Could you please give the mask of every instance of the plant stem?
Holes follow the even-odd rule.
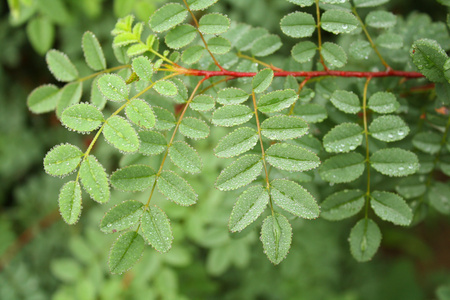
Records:
[[[279,68],[274,66],[271,64],[266,63],[255,58],[247,55],[242,54],[240,51],[237,53],[237,57],[243,58],[249,60],[258,64],[264,66],[273,70],[274,71],[283,71],[283,70]]]
[[[95,73],[78,79],[75,81],[79,82],[82,82],[90,79],[102,74],[109,73],[122,69],[131,67],[131,65],[127,64],[128,65],[123,65],[106,69]]]
[[[366,197],[365,210],[365,216],[366,220],[368,218],[368,214],[370,198],[370,159],[369,142],[368,138],[369,138],[368,126],[367,109],[367,92],[369,83],[372,77],[368,77],[364,86],[363,99],[363,117],[364,129],[366,148],[366,160],[365,158],[366,163],[367,175],[367,185],[365,197]]]
[[[317,0],[315,1],[316,7],[317,26],[318,34],[318,50],[320,58],[320,62],[324,68],[324,70],[328,71],[329,70],[327,66],[325,64],[322,54],[322,45],[321,26],[320,10],[319,5],[319,0]]]

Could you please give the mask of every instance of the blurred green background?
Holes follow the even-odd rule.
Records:
[[[224,163],[213,157],[212,148],[224,133],[217,129],[209,140],[199,144],[199,150],[206,164],[204,172],[190,180],[201,199],[193,208],[178,207],[166,201],[157,200],[172,221],[175,239],[172,251],[162,255],[147,246],[141,261],[130,271],[121,275],[110,275],[107,266],[107,256],[114,237],[105,235],[98,230],[99,221],[106,210],[123,200],[130,198],[129,194],[116,192],[109,203],[103,206],[85,200],[82,218],[76,226],[68,226],[62,221],[57,210],[57,198],[62,182],[45,174],[42,165],[43,156],[54,145],[69,141],[80,144],[88,142],[89,137],[71,133],[61,127],[54,114],[34,115],[26,109],[27,94],[37,86],[46,83],[58,84],[47,70],[43,56],[48,48],[56,48],[68,54],[82,72],[89,72],[84,64],[81,49],[81,35],[87,30],[94,32],[104,47],[109,65],[114,66],[110,32],[117,18],[132,13],[145,22],[153,11],[166,1],[160,0],[10,0],[0,3],[0,278],[0,299],[285,299],[337,299],[341,300],[402,299],[450,299],[450,292],[446,285],[450,283],[450,223],[447,217],[432,214],[426,221],[412,228],[398,228],[385,223],[380,224],[384,235],[380,251],[371,262],[363,264],[355,262],[349,253],[347,237],[354,220],[336,223],[321,220],[293,222],[294,232],[293,245],[286,260],[275,268],[263,254],[256,226],[238,234],[227,233],[227,222],[235,197],[230,193],[220,192],[211,187]],[[210,9],[228,14],[231,19],[267,28],[274,33],[280,33],[278,23],[281,17],[295,8],[285,0],[222,0]],[[406,1],[396,0],[387,5],[394,13],[404,15],[417,11],[429,13],[433,19],[445,21],[446,11],[433,0]],[[104,143],[99,143],[94,150],[109,172],[122,163],[115,151]],[[42,40],[28,39],[28,32],[40,30]],[[136,201],[147,195],[132,194]]]

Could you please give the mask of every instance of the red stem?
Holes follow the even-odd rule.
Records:
[[[390,69],[385,71],[371,72],[345,71],[325,70],[327,71],[300,71],[296,72],[286,71],[278,71],[274,72],[274,77],[285,77],[289,76],[313,78],[314,77],[335,76],[340,77],[356,77],[360,78],[379,77],[393,77],[416,78],[420,78],[424,77],[421,73],[417,72],[409,71],[399,71]],[[212,71],[192,69],[186,69],[181,72],[187,75],[198,76],[202,76],[207,78],[218,76],[226,76],[234,78],[247,77],[253,77],[257,74],[254,72],[239,72],[226,70],[216,71]]]

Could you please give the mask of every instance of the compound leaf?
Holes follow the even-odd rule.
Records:
[[[158,33],[166,31],[174,27],[180,23],[184,21],[187,16],[188,12],[182,5],[175,3],[170,3],[163,6],[154,12],[152,16],[150,17],[149,24],[153,31]]]
[[[224,15],[217,13],[209,13],[211,14],[206,14],[201,17],[199,21],[199,31],[203,33],[204,34],[218,34],[223,33],[227,31],[230,25],[230,21],[229,18]]]
[[[126,107],[125,112],[129,120],[140,127],[147,129],[152,129],[156,123],[156,119],[152,109],[149,104],[145,101],[141,99],[132,99]]]
[[[298,98],[296,91],[289,89],[284,90],[274,91],[264,95],[259,99],[258,104],[258,110],[264,113],[270,113],[279,111],[288,107],[292,105]]]
[[[363,128],[357,124],[353,123],[343,123],[336,126],[327,133],[323,138],[323,143],[324,147],[327,152],[342,153],[348,152],[353,150],[357,147],[361,145],[363,138]]]
[[[144,205],[140,202],[135,200],[127,200],[111,208],[105,215],[102,219],[100,225],[100,230],[105,233],[109,234],[122,231],[127,229],[133,226],[137,225],[143,213],[143,209]]]
[[[232,87],[228,88],[226,88],[221,90],[218,92],[216,101],[221,104],[226,105],[231,105],[240,104],[244,102],[248,99],[249,95],[243,90],[238,88]]]
[[[209,95],[198,95],[193,98],[193,99],[190,105],[190,109],[197,111],[203,111],[201,112],[212,110],[215,106],[215,102],[213,97]]]
[[[70,181],[66,183],[61,189],[59,193],[58,203],[60,212],[62,217],[65,222],[71,225],[75,224],[78,220],[81,213],[82,204],[81,189],[80,185],[78,181]]]
[[[322,46],[322,55],[324,59],[330,66],[339,68],[344,66],[347,62],[347,56],[343,48],[340,46],[336,44],[329,42],[325,42]]]
[[[334,106],[345,113],[354,114],[360,111],[361,110],[361,106],[360,101],[357,95],[350,91],[340,90],[334,91],[331,97],[330,100]]]
[[[175,96],[178,92],[178,90],[176,86],[173,82],[165,80],[158,80],[153,87],[158,93],[164,96]]]
[[[76,80],[78,77],[78,71],[66,54],[60,51],[52,49],[47,52],[46,57],[46,61],[49,68],[54,77],[58,80],[64,82],[68,82]]]
[[[291,53],[293,59],[300,63],[304,63],[310,61],[315,55],[317,51],[317,45],[314,43],[310,41],[303,41],[305,42],[300,42],[298,43],[292,48]]]
[[[312,15],[308,13],[300,12],[295,12],[287,15],[282,18],[280,22],[281,30],[287,35],[295,38],[310,37],[316,28],[316,23]]]
[[[27,104],[30,111],[36,114],[44,113],[49,112],[55,109],[56,107],[59,96],[60,95],[59,90],[56,86],[48,84],[49,85],[43,85],[36,88],[31,92],[27,99]]]
[[[252,87],[255,93],[261,93],[265,91],[271,84],[274,76],[274,73],[272,69],[267,68],[262,70],[255,75],[252,80]]]
[[[98,85],[101,92],[107,99],[113,101],[117,102],[121,102],[128,99],[129,90],[123,78],[115,74],[105,74],[98,79]]]
[[[141,227],[144,237],[150,245],[154,248],[159,252],[164,253],[170,250],[172,243],[173,237],[170,222],[166,214],[159,208],[155,206],[151,206],[148,210],[145,211],[142,217],[141,223]]]
[[[373,11],[369,12],[365,19],[365,23],[369,26],[375,28],[388,28],[393,26],[396,24],[397,18],[393,13],[385,11]]]
[[[152,77],[153,73],[153,68],[154,66],[147,57],[143,56],[135,57],[132,61],[132,66],[133,70],[136,74],[141,80],[150,81]]]
[[[85,103],[79,103],[81,104],[76,104],[69,107],[64,110],[61,116],[61,120],[62,124],[68,128],[82,133],[86,133],[92,131],[96,129],[101,125],[104,120],[103,115],[95,106]]]
[[[145,165],[132,165],[119,169],[112,173],[110,180],[113,187],[120,190],[125,191],[142,191],[147,189],[151,187],[155,181],[156,171],[150,167]]]
[[[319,207],[314,198],[308,191],[296,183],[292,181],[282,179],[278,179],[271,182],[271,191],[270,189],[271,196],[274,201],[276,205],[282,208],[286,211],[296,216],[307,219],[314,219],[318,217],[320,212]]]
[[[361,220],[352,228],[349,239],[350,248],[352,255],[357,261],[362,262],[370,261],[377,251],[380,245],[382,236],[380,230],[378,226],[375,222],[370,219],[366,218]]]
[[[409,128],[405,122],[398,116],[380,116],[372,121],[369,127],[369,133],[375,138],[382,141],[388,142],[392,142],[401,140],[406,137],[409,132]]]
[[[450,215],[450,189],[447,183],[434,182],[426,195],[431,206],[439,212],[446,215]]]
[[[314,153],[310,151],[298,146],[285,143],[277,143],[268,148],[266,152],[266,158],[268,163],[277,168],[282,170],[291,171],[295,171],[300,172],[310,170],[315,168],[319,166],[320,160],[318,156]]]
[[[205,48],[202,46],[198,45],[194,45],[184,50],[181,58],[183,62],[189,65],[193,64],[199,61],[203,54]]]
[[[141,235],[135,231],[129,231],[119,236],[119,237],[113,245],[110,252],[109,259],[109,264],[110,270],[112,274],[121,274],[129,269],[138,261],[142,254],[145,246],[145,242]]]
[[[389,1],[390,0],[354,0],[354,5],[357,7],[373,7],[381,5]]]
[[[212,116],[212,122],[214,125],[228,127],[236,126],[245,123],[251,119],[253,115],[252,110],[248,106],[244,105],[228,105],[219,108],[215,110]]]
[[[197,35],[197,31],[192,25],[186,24],[181,24],[183,25],[179,25],[168,32],[168,33],[165,37],[165,41],[168,47],[172,48],[173,49],[179,49],[186,46],[192,42],[195,38]]]
[[[335,193],[327,197],[320,205],[322,210],[321,215],[324,219],[332,221],[336,221],[348,218],[356,214],[363,208],[365,201],[364,192],[360,190],[344,190]]]
[[[273,140],[284,140],[296,138],[300,137],[306,134],[309,128],[307,123],[302,119],[298,117],[294,116],[274,116],[267,119],[261,123],[261,133],[266,137]]]
[[[184,172],[193,174],[200,173],[202,168],[202,161],[199,155],[195,149],[186,143],[182,141],[178,141],[173,143],[169,149],[168,154],[174,164],[180,168]]]
[[[256,144],[258,140],[258,135],[256,130],[248,127],[241,127],[228,134],[222,138],[214,149],[216,156],[222,158],[226,158],[236,156],[241,154],[253,148]]]
[[[103,130],[103,134],[106,140],[113,146],[119,150],[125,152],[136,152],[139,148],[139,139],[137,133],[131,125],[127,120],[120,116],[115,115],[107,119]]]
[[[359,153],[348,153],[337,155],[326,160],[321,166],[319,170],[319,173],[322,179],[328,182],[335,183],[343,183],[350,182],[355,180],[361,176],[365,168],[364,162],[365,158]]]
[[[386,221],[389,221],[397,225],[407,226],[411,223],[413,216],[412,210],[407,204],[404,199],[396,194],[387,192],[378,191],[374,191],[371,195],[371,199],[370,203],[372,208],[377,216]]]
[[[166,197],[177,204],[184,206],[187,206],[195,204],[197,200],[197,195],[187,181],[185,180],[175,173],[171,171],[165,170],[161,174],[157,182],[157,186],[160,192]]]
[[[73,145],[69,144],[62,144],[55,147],[49,151],[46,155],[44,159],[44,169],[49,175],[56,176],[64,176],[69,174],[75,170],[79,164],[81,160],[83,154],[81,150],[77,147]]]
[[[269,201],[269,195],[267,189],[261,186],[255,186],[249,188],[244,192],[240,195],[234,206],[230,216],[229,223],[229,227],[230,231],[234,232],[241,231],[256,220],[264,211]]]
[[[228,52],[231,48],[231,44],[230,41],[222,37],[218,36],[209,39],[207,42],[209,50],[214,54],[224,54]]]
[[[167,147],[167,143],[166,139],[161,133],[153,131],[142,131],[138,132],[140,143],[139,152],[145,155],[156,155],[162,153]]]
[[[102,70],[106,68],[106,60],[102,48],[95,35],[91,32],[88,31],[83,34],[82,41],[82,46],[85,59],[88,66],[92,69],[96,71]]]
[[[368,107],[374,111],[378,113],[386,114],[387,113],[392,113],[396,111],[400,106],[399,102],[396,99],[395,95],[389,92],[377,92],[370,97],[368,103]]]
[[[203,10],[209,7],[218,1],[219,0],[187,0],[188,5],[190,9],[190,10],[195,11],[199,10]]]
[[[437,153],[441,150],[441,144],[442,136],[435,132],[420,132],[413,137],[412,143],[414,146],[425,153],[428,153],[433,155]]]
[[[60,91],[59,97],[57,101],[56,109],[56,113],[59,118],[60,118],[63,112],[66,108],[71,106],[80,102],[82,94],[82,82],[71,82],[73,83],[66,84]]]
[[[357,28],[359,23],[356,17],[351,13],[343,10],[331,9],[333,10],[328,10],[323,13],[321,19],[321,27],[326,31],[331,32],[335,34],[345,33],[349,33],[353,31]]]
[[[398,177],[407,176],[415,173],[419,168],[419,162],[417,156],[413,153],[409,151],[397,148],[391,148],[389,149],[383,149],[379,150],[373,154],[370,158],[370,162],[372,167],[379,172],[385,175],[392,177]]]
[[[447,81],[444,74],[444,65],[448,57],[445,51],[441,47],[435,40],[426,39],[422,39],[414,42],[412,46],[411,54],[413,62],[422,74],[428,79],[433,82],[437,82],[439,83]]]
[[[268,216],[264,221],[261,230],[261,239],[265,253],[271,262],[276,265],[280,263],[286,256],[289,251],[291,245],[292,237],[292,229],[290,224],[287,218],[279,213],[274,213],[276,214]]]
[[[252,55],[259,57],[263,57],[272,54],[281,48],[282,44],[281,40],[279,36],[274,34],[270,34],[257,39],[253,44],[251,48],[251,51]]]
[[[225,191],[230,190],[234,190],[240,187],[246,186],[256,179],[257,176],[260,175],[263,165],[260,156],[251,154],[253,155],[245,155],[240,158],[224,169],[222,171],[219,175],[215,183],[216,187],[220,190]]]
[[[180,124],[179,129],[180,133],[185,136],[196,140],[199,139],[203,139],[209,136],[210,132],[209,126],[202,120],[196,118],[190,117],[186,117],[184,118],[183,118]]]
[[[48,17],[44,16],[38,16],[31,19],[28,23],[26,29],[28,39],[36,52],[43,56],[50,48],[54,42],[55,30],[53,23],[49,19]]]
[[[152,108],[154,113],[156,117],[156,121],[155,128],[158,130],[168,130],[174,127],[176,122],[175,116],[170,112],[166,109],[160,107],[154,106]]]
[[[80,178],[84,188],[93,200],[100,203],[104,203],[108,201],[110,197],[110,191],[108,182],[108,178],[104,168],[97,160],[93,155],[87,156],[81,164],[79,172]]]

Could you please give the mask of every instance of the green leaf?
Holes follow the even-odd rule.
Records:
[[[360,190],[344,190],[335,193],[327,197],[320,205],[322,210],[321,215],[324,219],[332,221],[336,221],[348,218],[357,214],[363,208],[365,201],[364,192]]]
[[[29,95],[27,99],[27,104],[30,111],[36,114],[44,113],[49,112],[55,109],[60,94],[59,90],[56,86],[52,85],[43,85],[34,89]]]
[[[126,107],[125,112],[129,120],[140,127],[147,129],[152,129],[156,123],[156,119],[152,109],[149,104],[145,101],[140,99],[132,99]]]
[[[98,79],[98,85],[101,92],[107,99],[113,101],[117,102],[121,102],[128,99],[128,95],[129,91],[128,87],[122,77],[115,74],[105,74]]]
[[[197,111],[203,111],[201,112],[212,110],[215,106],[215,102],[213,97],[209,95],[198,95],[193,98],[193,99],[190,105],[190,109]]]
[[[388,49],[399,49],[403,47],[403,38],[401,35],[389,32],[385,32],[387,33],[383,33],[378,36],[375,42],[377,46],[382,47]]]
[[[138,136],[136,132],[131,125],[127,120],[120,116],[115,115],[107,119],[103,130],[103,134],[106,140],[113,146],[119,150],[123,152],[133,152],[139,150],[139,141]]]
[[[426,39],[422,39],[414,42],[412,46],[411,55],[413,62],[421,73],[428,79],[433,82],[441,83],[446,81],[444,73],[444,65],[448,57],[445,51],[441,47],[435,40]]]
[[[404,178],[395,186],[395,190],[397,191],[399,195],[406,199],[411,199],[416,198],[422,195],[426,192],[427,188],[425,184],[425,178],[421,176],[415,175],[413,176],[409,176]]]
[[[283,179],[278,179],[271,182],[271,191],[270,189],[271,196],[276,205],[282,208],[286,211],[296,216],[307,219],[314,219],[318,217],[320,212],[319,207],[314,198],[308,191],[296,183],[295,182]]]
[[[222,171],[219,175],[215,183],[215,184],[218,189],[223,191],[232,190],[245,186],[249,184],[257,178],[260,174],[262,170],[263,166],[260,156],[256,155],[245,155],[240,158],[224,169]]]
[[[242,105],[228,105],[219,108],[215,110],[212,116],[212,122],[214,125],[228,127],[236,126],[245,123],[251,119],[253,115],[252,110],[248,106]]]
[[[155,126],[157,130],[168,130],[174,127],[176,123],[176,120],[174,115],[166,109],[160,107],[154,106],[152,108],[156,117],[156,124]]]
[[[211,37],[207,42],[209,50],[214,54],[224,54],[228,52],[231,48],[231,42],[226,39],[222,37]]]
[[[184,50],[181,58],[183,62],[189,65],[190,65],[199,61],[203,54],[205,48],[204,47],[199,45],[194,45],[196,46],[192,46]]]
[[[82,162],[80,167],[79,174],[82,183],[85,190],[90,196],[93,200],[100,203],[104,203],[108,201],[110,197],[110,191],[108,182],[108,178],[104,168],[97,160],[93,155],[90,155]]]
[[[57,80],[64,82],[68,82],[76,80],[78,77],[78,71],[70,60],[65,53],[52,49],[47,52],[46,57],[46,61],[50,71]]]
[[[254,186],[249,188],[241,194],[235,204],[231,213],[228,226],[231,232],[241,231],[256,220],[263,212],[267,206],[269,199],[269,195],[267,189],[261,186]]]
[[[271,84],[274,76],[274,71],[268,68],[267,68],[262,70],[255,75],[252,80],[252,87],[255,93],[261,93],[265,91]]]
[[[78,181],[70,181],[66,183],[61,189],[59,193],[58,203],[60,212],[62,217],[64,221],[70,225],[76,224],[78,220],[81,213],[82,204],[81,189],[80,185]]]
[[[146,44],[138,43],[139,44],[131,45],[127,50],[127,55],[130,57],[140,55],[144,53],[149,50],[149,48]]]
[[[172,96],[176,95],[178,91],[177,88],[173,82],[165,80],[158,80],[153,87],[159,94],[166,96]]]
[[[175,3],[169,3],[156,10],[150,18],[149,23],[150,26],[153,31],[158,33],[166,31],[174,27],[185,20],[187,16],[188,12],[182,5]]]
[[[361,106],[360,101],[357,95],[354,93],[350,91],[340,90],[336,90],[338,91],[334,91],[330,99],[330,100],[335,107],[342,111],[346,113],[353,114],[357,113],[361,110]]]
[[[300,172],[310,170],[315,168],[319,166],[320,160],[318,156],[314,153],[301,147],[285,143],[277,143],[268,148],[266,152],[266,159],[268,163],[277,168],[282,170],[291,171],[295,171]]]
[[[413,216],[412,210],[407,204],[404,199],[396,194],[387,192],[378,191],[374,191],[371,195],[371,199],[370,203],[372,208],[377,216],[386,221],[389,221],[397,225],[407,226],[411,223]]]
[[[161,134],[157,132],[153,131],[142,131],[138,132],[140,143],[140,145],[139,152],[145,155],[157,155],[165,151],[167,147],[167,142],[165,137]]]
[[[227,31],[230,25],[230,20],[224,15],[217,13],[209,13],[211,14],[206,14],[201,17],[199,21],[199,28],[198,26],[199,31],[203,33],[204,34],[218,34],[223,33]]]
[[[145,165],[132,165],[119,169],[112,173],[110,180],[113,187],[120,190],[125,191],[143,191],[149,188],[154,184],[156,173],[157,172],[150,167]]]
[[[309,128],[307,123],[302,119],[298,117],[294,116],[282,116],[274,116],[267,119],[261,123],[261,133],[266,137],[273,140],[284,140],[296,138],[300,137],[306,134]]]
[[[310,41],[303,41],[305,42],[300,42],[295,45],[292,49],[291,52],[292,58],[296,61],[300,63],[304,63],[309,61],[315,56],[317,49],[317,45],[314,43]]]
[[[96,77],[92,82],[91,87],[91,91],[90,100],[91,104],[92,104],[100,110],[104,110],[103,109],[105,106],[107,101],[100,91],[98,85],[98,77]]]
[[[171,248],[172,244],[173,237],[170,222],[166,214],[159,208],[155,206],[151,206],[148,210],[145,211],[142,217],[141,223],[143,235],[149,244],[159,252],[163,253],[167,252]]]
[[[365,19],[365,23],[369,26],[375,28],[387,28],[395,26],[396,22],[397,22],[397,18],[393,13],[386,11],[372,11],[370,12],[369,12]]]
[[[281,48],[282,44],[281,40],[279,36],[274,34],[270,34],[262,37],[256,40],[253,44],[251,50],[252,55],[259,57],[263,57],[272,54]]]
[[[100,230],[104,233],[109,234],[122,231],[137,225],[143,213],[143,209],[144,205],[140,202],[135,200],[127,200],[111,208],[105,215],[102,219],[100,225]]]
[[[287,1],[300,6],[303,7],[307,6],[311,6],[313,4],[315,0],[287,0]]]
[[[324,147],[327,152],[341,153],[345,153],[353,150],[357,147],[361,145],[363,138],[363,128],[357,124],[353,123],[343,123],[336,126],[327,133],[323,138],[323,143]]]
[[[174,164],[180,168],[184,172],[193,174],[200,173],[202,168],[202,161],[199,155],[195,149],[186,143],[182,141],[177,141],[172,144],[168,151],[169,156]]]
[[[141,80],[150,81],[151,81],[153,73],[153,65],[147,57],[144,56],[140,56],[135,58],[132,60],[132,66],[133,70]]]
[[[429,190],[427,194],[427,198],[431,206],[441,213],[446,215],[450,215],[450,186],[446,183],[434,182]]]
[[[359,221],[352,229],[349,238],[350,248],[352,255],[357,261],[362,262],[370,261],[377,251],[380,245],[382,236],[380,230],[378,226],[375,222],[370,219],[366,218]]]
[[[381,173],[388,176],[393,177],[398,177],[407,176],[415,173],[419,168],[419,162],[417,156],[413,153],[409,151],[397,148],[391,148],[389,149],[383,149],[379,150],[372,155],[370,159],[371,166],[376,170]]]
[[[240,104],[244,102],[248,99],[249,95],[243,90],[238,88],[232,87],[228,88],[222,89],[218,92],[216,101],[221,104],[226,105]]]
[[[26,28],[26,32],[29,40],[34,50],[40,54],[40,55],[44,55],[51,47],[54,41],[54,37],[55,33],[54,27],[51,21],[47,17],[43,16],[36,16],[29,21]]]
[[[202,120],[191,117],[186,117],[182,119],[182,120],[179,127],[179,132],[183,135],[190,138],[197,140],[198,139],[203,139],[209,136],[210,130],[208,125]]]
[[[300,12],[295,12],[287,15],[282,18],[280,22],[281,30],[287,35],[295,38],[310,37],[316,29],[316,23],[312,15],[308,13]]]
[[[386,114],[387,113],[392,113],[396,111],[400,106],[399,102],[396,99],[395,95],[389,92],[377,92],[370,97],[368,103],[368,107],[374,111],[378,113]]]
[[[297,93],[293,90],[288,89],[286,90],[282,90],[274,91],[264,95],[259,99],[258,104],[258,110],[264,113],[268,113],[280,111],[291,106],[291,105],[297,101],[298,97]]]
[[[401,140],[406,137],[409,132],[409,128],[405,122],[401,118],[397,116],[380,116],[372,121],[369,127],[369,133],[375,138],[382,141],[389,142],[397,141]]]
[[[218,143],[214,150],[216,156],[222,158],[226,158],[236,156],[241,154],[253,148],[256,144],[258,140],[258,135],[255,129],[247,127],[241,127],[228,134],[221,139]]]
[[[66,108],[71,106],[80,102],[82,94],[82,82],[75,82],[67,84],[63,87],[60,91],[59,97],[57,101],[56,112],[57,116],[60,118],[63,112]]]
[[[236,40],[235,47],[240,51],[246,51],[251,49],[256,40],[263,37],[268,35],[269,33],[267,29],[258,27],[259,28],[252,28],[243,34],[237,42]]]
[[[364,165],[365,158],[361,154],[357,153],[346,153],[337,155],[326,160],[321,166],[319,170],[319,173],[322,179],[328,182],[335,183],[343,183],[350,182],[355,180],[361,176],[365,168],[365,163]]]
[[[174,49],[179,49],[186,46],[192,42],[195,38],[197,35],[197,30],[191,25],[187,24],[183,24],[176,27],[169,31],[165,37],[165,41],[168,47]]]
[[[344,66],[347,62],[347,56],[343,48],[340,46],[336,44],[329,42],[325,42],[322,46],[322,55],[326,63],[328,63],[331,67],[335,67],[339,68]]]
[[[177,204],[184,206],[187,206],[195,204],[197,200],[197,195],[187,181],[186,181],[178,175],[172,171],[164,170],[161,174],[157,182],[157,186],[160,192],[166,197]]]
[[[130,231],[121,235],[112,246],[109,257],[109,264],[110,270],[112,274],[121,274],[129,269],[139,260],[142,255],[143,251],[145,247],[145,242],[141,235],[135,231]]]
[[[86,133],[92,131],[96,129],[102,124],[104,120],[103,115],[95,106],[85,103],[79,103],[81,104],[76,104],[69,107],[64,110],[61,116],[61,120],[62,124],[71,130],[74,130],[82,133]]]
[[[85,59],[88,66],[92,69],[96,71],[102,70],[106,69],[106,60],[104,56],[103,51],[100,44],[95,36],[92,32],[87,31],[83,34],[82,41],[82,46]]]
[[[276,214],[268,216],[264,221],[261,230],[261,236],[260,238],[263,244],[264,251],[267,256],[272,263],[276,265],[280,263],[284,259],[288,253],[291,245],[292,237],[292,229],[287,218],[282,215],[278,213],[274,213]]]
[[[69,144],[62,144],[55,147],[49,151],[46,155],[44,159],[44,169],[49,175],[56,176],[64,176],[69,174],[75,170],[79,164],[84,153],[77,147],[73,145]]]
[[[390,1],[388,0],[353,0],[355,6],[358,7],[372,7],[381,5],[386,3]]]
[[[309,104],[301,105],[296,105],[295,114],[300,117],[308,123],[316,123],[321,122],[325,119],[327,118],[327,113],[326,109],[322,105],[314,103],[307,103]]]
[[[351,43],[349,49],[349,55],[355,59],[362,60],[368,59],[370,54],[372,53],[373,49],[368,41],[358,40]]]
[[[412,143],[415,147],[422,151],[433,155],[438,153],[441,149],[441,144],[442,136],[435,132],[420,132],[413,137]]]
[[[332,9],[326,11],[322,14],[321,21],[321,27],[326,31],[331,32],[335,34],[345,33],[349,33],[353,31],[357,28],[359,23],[356,17],[352,13],[342,10]]]
[[[199,10],[203,10],[207,8],[217,2],[219,0],[187,0],[188,5],[190,9],[190,10],[195,11]]]

